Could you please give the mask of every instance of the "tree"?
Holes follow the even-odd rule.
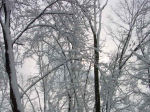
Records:
[[[15,66],[15,63],[13,50],[13,46],[23,34],[26,30],[28,30],[31,25],[40,17],[41,17],[46,10],[47,9],[57,2],[58,1],[55,1],[51,2],[48,6],[44,8],[40,14],[39,14],[27,24],[25,28],[20,32],[14,40],[13,39],[11,31],[12,30],[11,27],[12,23],[11,22],[11,18],[12,8],[14,8],[13,5],[15,6],[15,1],[3,0],[2,0],[1,4],[0,13],[1,11],[0,20],[3,35],[3,39],[5,47],[5,65],[6,71],[8,75],[9,81],[10,91],[10,95],[11,105],[13,112],[23,112],[23,107],[21,103],[21,99],[19,91],[17,82],[17,78]],[[19,3],[18,1],[17,3]]]
[[[115,51],[106,53],[102,48],[104,44],[102,33],[104,27],[102,23],[102,18],[103,12],[107,5],[108,1],[92,0],[24,0],[2,0],[0,3],[0,21],[1,27],[0,31],[2,35],[0,35],[0,84],[5,85],[0,88],[0,111],[9,111],[18,112],[29,111],[34,112],[38,111],[42,112],[55,111],[64,112],[62,111],[73,112],[88,112],[92,111],[99,112],[124,112],[129,111],[133,112],[140,111],[149,111],[149,93],[148,93],[150,84],[149,53],[149,4],[149,0],[121,0],[119,5],[118,3],[119,10],[115,10],[112,16],[114,17],[113,21],[105,23],[113,28],[108,30],[109,34],[106,34],[107,38],[114,40]],[[24,73],[20,74],[19,70],[22,64],[28,61],[32,60],[34,60],[36,69],[33,70],[35,74],[29,75]],[[103,62],[103,57],[107,56],[108,53],[109,60]],[[11,101],[11,106],[8,102]],[[8,98],[10,95],[10,101]]]
[[[94,80],[95,96],[95,112],[101,112],[101,107],[100,103],[101,99],[100,100],[99,80],[99,68],[98,70],[99,62],[99,58],[100,44],[99,46],[100,39],[100,35],[102,27],[101,25],[102,13],[107,4],[108,0],[105,1],[103,5],[102,6],[102,2],[99,0],[95,0],[89,4],[93,6],[91,11],[90,13],[89,9],[84,7],[85,6],[80,6],[80,3],[79,5],[84,14],[86,18],[89,23],[90,27],[91,32],[92,30],[92,35],[94,42]],[[87,5],[88,7],[88,4]]]
[[[5,46],[5,63],[6,71],[8,75],[9,79],[10,93],[11,106],[13,111],[16,112],[23,112],[23,107],[21,103],[20,95],[17,83],[16,71],[15,68],[13,49],[13,45],[10,30],[10,17],[11,11],[10,6],[10,2],[5,0],[2,0],[1,11],[1,16],[0,21],[3,33],[3,37]],[[4,20],[2,17],[2,12],[4,15]]]
[[[144,24],[146,25],[147,24],[148,25],[149,23],[145,21],[143,15],[147,18],[145,14],[148,10],[147,9],[147,4],[150,3],[146,0],[139,1],[135,2],[135,0],[123,0],[125,1],[120,1],[119,10],[115,11],[115,13],[119,19],[116,19],[117,22],[113,22],[115,23],[117,27],[115,27],[117,30],[117,35],[113,32],[109,33],[114,40],[118,50],[117,51],[116,55],[115,55],[111,58],[112,62],[106,66],[105,64],[104,67],[106,67],[109,74],[107,77],[104,77],[104,85],[103,90],[105,90],[107,94],[104,95],[104,103],[106,111],[109,112],[112,110],[119,111],[126,111],[124,110],[132,111],[137,111],[133,109],[139,107],[134,107],[138,103],[133,100],[132,100],[133,95],[135,95],[134,92],[136,93],[140,93],[140,91],[138,92],[137,91],[139,88],[138,80],[136,75],[137,75],[135,71],[134,72],[134,67],[136,68],[138,65],[138,72],[140,69],[138,62],[135,58],[135,54],[138,54],[142,45],[145,45],[145,43],[149,37],[149,31],[147,31],[147,27],[143,27],[143,22],[140,21],[142,17],[142,21],[144,20]],[[104,75],[106,72],[104,69],[102,72]],[[119,105],[115,105],[116,101]],[[106,91],[105,87],[109,88]],[[141,32],[143,32],[142,36]],[[138,44],[137,40],[139,40]]]

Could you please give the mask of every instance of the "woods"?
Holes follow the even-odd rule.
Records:
[[[150,110],[150,33],[149,29],[150,25],[150,0],[1,0],[0,3],[0,112],[149,112]]]

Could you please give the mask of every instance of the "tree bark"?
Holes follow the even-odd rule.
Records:
[[[94,34],[94,76],[95,90],[95,112],[101,112],[100,103],[100,99],[99,84],[99,75],[98,68],[99,58],[98,45],[96,44],[98,44],[96,36],[96,34]]]
[[[13,112],[23,112],[23,108],[21,104],[21,100],[18,87],[17,82],[16,72],[15,67],[14,58],[12,42],[11,38],[10,29],[10,16],[11,10],[9,5],[10,5],[8,0],[2,0],[2,6],[4,13],[4,15],[5,19],[3,20],[1,19],[2,17],[0,19],[0,21],[2,28],[3,36],[5,47],[5,65],[6,71],[8,75],[9,80],[10,92],[10,101],[12,109]]]

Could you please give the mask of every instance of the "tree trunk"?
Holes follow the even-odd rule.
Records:
[[[12,109],[13,112],[23,112],[23,108],[21,104],[21,100],[18,87],[17,82],[16,72],[15,67],[14,58],[12,42],[10,32],[10,15],[11,11],[9,7],[11,7],[8,5],[10,5],[8,0],[2,0],[2,7],[4,12],[5,18],[4,20],[0,19],[0,21],[2,28],[3,35],[5,47],[5,65],[6,71],[8,75],[9,80],[10,92],[10,101]]]
[[[100,112],[101,111],[100,104],[100,99],[99,84],[99,77],[98,66],[99,58],[98,45],[96,44],[98,44],[96,36],[96,34],[94,34],[94,76],[95,90],[95,112]]]

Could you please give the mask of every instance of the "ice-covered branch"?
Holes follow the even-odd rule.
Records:
[[[69,59],[67,60],[61,64],[60,64],[52,69],[50,70],[38,79],[34,82],[25,90],[24,91],[22,95],[21,94],[21,99],[25,93],[36,84],[40,81],[51,73],[56,70],[60,67],[64,65],[66,63],[72,60],[81,60],[79,59]]]
[[[14,38],[13,44],[19,39],[26,30],[28,30],[28,29],[36,20],[42,16],[47,9],[59,1],[60,0],[57,0],[51,3],[47,6],[46,6],[42,12],[32,20],[28,23],[28,24],[18,35],[15,39]]]

